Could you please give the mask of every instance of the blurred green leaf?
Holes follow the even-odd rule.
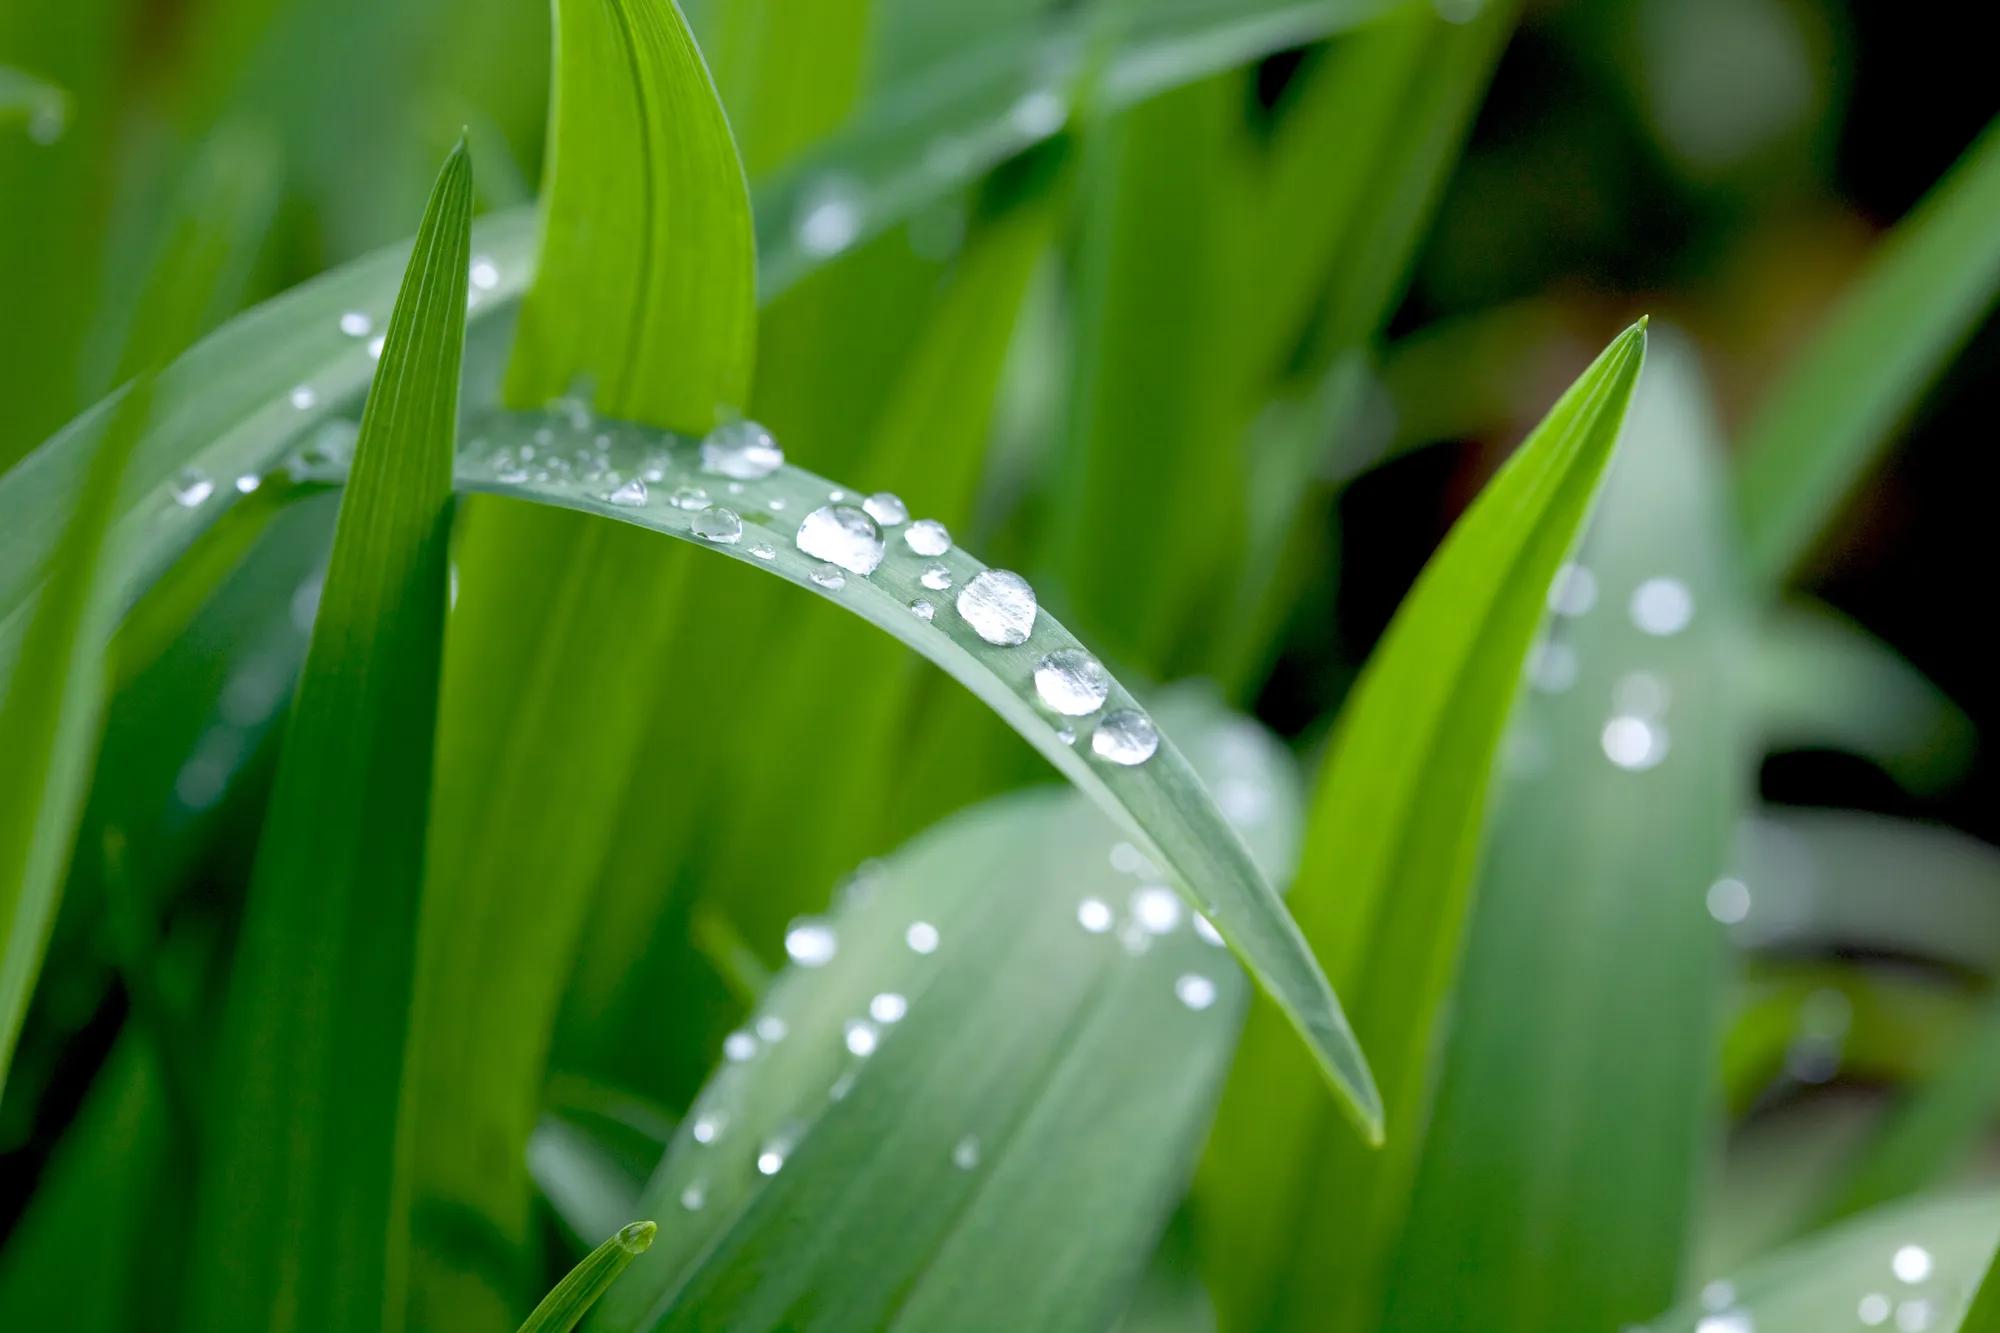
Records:
[[[2000,295],[2000,172],[2000,120],[1988,126],[1949,172],[1886,239],[1867,270],[1763,403],[1744,435],[1739,472],[1739,505],[1746,536],[1746,562],[1750,575],[1765,588],[1775,587],[1791,571],[1878,454],[1898,424]]]
[[[1530,692],[1515,711],[1438,1072],[1438,1090],[1406,1220],[1392,1264],[1385,1320],[1390,1327],[1513,1330],[1627,1327],[1671,1301],[1682,1283],[1685,1241],[1718,1105],[1713,1076],[1723,948],[1714,910],[1730,916],[1736,903],[1703,899],[1728,870],[1749,766],[1728,666],[1741,631],[1721,437],[1690,346],[1672,339],[1653,346],[1603,497],[1569,577],[1594,581],[1594,605],[1557,620],[1529,663]],[[1654,605],[1676,614],[1647,619]]]
[[[1378,1154],[1330,1128],[1323,1101],[1265,1006],[1254,1008],[1205,1167],[1198,1199],[1210,1236],[1211,1282],[1234,1327],[1373,1328],[1387,1251],[1401,1220],[1427,1114],[1431,1062],[1444,1002],[1456,977],[1460,937],[1485,810],[1488,774],[1558,567],[1580,532],[1620,429],[1645,351],[1644,321],[1618,337],[1581,376],[1462,518],[1417,582],[1351,695],[1317,790],[1290,905],[1323,963],[1360,1015],[1365,1047],[1380,1074],[1390,1137]]]
[[[191,1298],[200,1328],[397,1328],[408,1245],[399,1225],[404,1184],[397,1123],[415,966],[417,918],[446,595],[451,470],[466,304],[472,176],[462,146],[446,162],[422,222],[365,410],[313,633],[265,823],[236,958],[213,1092],[217,1132],[202,1167],[200,1272]]]
[[[1226,1060],[1244,990],[1220,951],[1201,936],[1129,845],[1075,794],[1047,790],[1009,795],[961,813],[855,877],[830,916],[795,926],[790,945],[797,959],[738,1033],[647,1189],[645,1204],[663,1219],[659,1244],[609,1297],[598,1328],[1101,1328],[1122,1303],[1183,1184]],[[1286,756],[1258,729],[1186,700],[1166,707],[1213,783],[1249,792],[1247,830],[1267,865],[1287,862],[1298,806]]]
[[[787,0],[724,0],[701,11],[711,22],[695,21],[748,176],[757,180],[824,137],[847,117],[862,89],[875,0],[817,0],[803,5]]]
[[[68,94],[58,86],[18,68],[0,65],[0,125],[21,124],[30,138],[44,144],[60,136],[69,116],[70,102]]]
[[[658,1227],[651,1221],[640,1221],[626,1225],[576,1265],[536,1308],[521,1326],[520,1333],[569,1333],[639,1254],[643,1254],[650,1246]]]

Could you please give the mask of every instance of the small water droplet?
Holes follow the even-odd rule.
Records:
[[[1184,1006],[1191,1010],[1198,1011],[1206,1010],[1214,1003],[1217,993],[1214,982],[1206,976],[1189,972],[1178,977],[1174,987],[1176,996]]]
[[[1635,626],[1647,634],[1664,637],[1678,633],[1690,623],[1694,613],[1694,599],[1684,582],[1670,577],[1654,577],[1644,581],[1635,589],[1629,604],[1629,613]]]
[[[913,599],[909,604],[909,611],[919,619],[926,622],[931,622],[935,614],[935,607],[927,599]]]
[[[920,583],[924,588],[934,591],[941,591],[951,588],[953,580],[949,569],[940,562],[931,562],[925,566],[920,575]]]
[[[1058,713],[1071,716],[1083,716],[1094,712],[1103,705],[1108,695],[1110,678],[1100,662],[1086,651],[1066,647],[1047,654],[1037,664],[1033,677],[1036,691],[1043,703]]]
[[[1077,733],[1074,727],[1066,723],[1057,727],[1054,734],[1060,743],[1069,746],[1073,746],[1077,738]]]
[[[246,473],[237,477],[234,483],[234,489],[240,494],[252,494],[261,487],[261,478],[258,474]]]
[[[835,565],[822,563],[813,570],[811,577],[815,584],[830,590],[838,590],[845,585],[845,576],[842,570]]]
[[[863,501],[863,510],[882,527],[898,526],[908,521],[909,515],[907,507],[900,497],[893,493],[884,491],[871,494]]]
[[[958,613],[985,642],[1003,646],[1019,645],[1030,636],[1037,616],[1037,603],[1032,587],[1019,575],[1007,570],[987,569],[979,572],[959,592],[956,603]]]
[[[1643,771],[1653,768],[1664,758],[1667,751],[1667,738],[1665,729],[1644,718],[1631,715],[1620,715],[1612,718],[1603,726],[1600,739],[1604,754],[1618,767],[1631,771]]]
[[[743,533],[743,525],[739,515],[733,510],[720,506],[714,506],[697,512],[691,522],[691,529],[696,536],[717,544],[729,545],[739,542]]]
[[[1092,752],[1100,758],[1122,766],[1138,765],[1151,758],[1158,748],[1159,740],[1156,728],[1143,713],[1132,709],[1120,709],[1107,714],[1098,724],[1091,737]]]
[[[757,480],[767,476],[781,466],[784,460],[783,452],[767,429],[756,421],[738,420],[720,425],[702,441],[699,451],[701,469],[705,472],[739,480]]]
[[[790,1146],[782,1140],[774,1139],[769,1141],[760,1150],[755,1160],[756,1169],[761,1175],[774,1176],[782,1169]]]
[[[807,197],[797,224],[797,237],[801,248],[814,256],[829,257],[842,253],[858,238],[861,226],[861,212],[851,186],[839,179],[823,182]]]
[[[787,507],[787,501],[781,497],[774,497],[767,501],[767,509],[771,512],[783,512]]]
[[[715,1142],[727,1128],[728,1116],[719,1110],[701,1113],[694,1121],[691,1131],[692,1136],[697,1143],[708,1144]]]
[[[1530,684],[1539,692],[1551,694],[1563,693],[1574,685],[1579,673],[1579,662],[1574,648],[1566,643],[1545,641],[1536,646],[1529,657],[1528,674]]]
[[[1595,577],[1589,569],[1576,564],[1566,564],[1557,569],[1548,594],[1548,607],[1557,615],[1576,617],[1587,613],[1595,601],[1597,593]]]
[[[646,483],[637,477],[623,483],[603,496],[609,503],[625,507],[642,507],[648,502],[649,492]]]
[[[1182,918],[1182,901],[1172,889],[1164,885],[1141,885],[1131,893],[1130,908],[1134,920],[1150,934],[1165,935],[1177,928]]]
[[[290,403],[294,408],[302,411],[311,409],[317,402],[317,395],[312,386],[302,384],[293,388],[290,394]]]
[[[804,553],[864,576],[870,574],[880,565],[885,553],[883,537],[874,519],[860,509],[845,505],[826,505],[812,511],[802,522],[795,537],[795,544]]]
[[[758,1051],[758,1044],[756,1039],[751,1033],[739,1030],[726,1035],[723,1044],[723,1054],[730,1062],[741,1063],[753,1059]]]
[[[685,511],[698,511],[707,507],[713,502],[710,496],[704,488],[693,486],[682,486],[675,489],[669,496],[669,502],[673,507]]]
[[[1755,1333],[1753,1321],[1746,1312],[1733,1311],[1705,1316],[1696,1323],[1695,1333]]]
[[[1930,1300],[1918,1298],[1902,1302],[1896,1307],[1896,1327],[1904,1333],[1922,1333],[1931,1328],[1934,1310]]]
[[[867,1020],[851,1019],[844,1026],[844,1042],[849,1052],[858,1057],[870,1056],[878,1047],[879,1033],[875,1025]]]
[[[794,920],[787,929],[785,940],[786,952],[793,962],[803,967],[814,968],[822,966],[831,961],[837,952],[837,937],[831,925],[821,918],[802,917]]]
[[[171,495],[175,504],[183,508],[196,508],[204,503],[214,494],[215,488],[213,481],[204,473],[196,469],[188,468],[182,470],[176,477],[171,487]]]
[[[754,1025],[758,1037],[765,1042],[773,1044],[782,1041],[788,1033],[788,1026],[783,1018],[775,1014],[760,1016]]]
[[[1047,87],[1029,91],[1016,101],[1009,112],[1009,119],[1014,128],[1024,136],[1037,139],[1047,137],[1061,129],[1067,118],[1068,113],[1065,99],[1059,91]]]
[[[701,1210],[705,1203],[706,1196],[704,1184],[698,1182],[693,1182],[684,1187],[680,1195],[680,1204],[685,1211],[694,1212]]]
[[[773,560],[776,555],[776,550],[771,544],[760,542],[748,548],[750,554],[757,559],[767,561]]]
[[[386,344],[386,335],[378,335],[368,343],[367,352],[371,359],[379,360],[383,354]]]
[[[1115,917],[1110,906],[1099,898],[1087,897],[1078,902],[1077,919],[1084,930],[1093,934],[1102,934],[1110,929]]]
[[[1900,1247],[1894,1252],[1891,1262],[1892,1271],[1900,1281],[1912,1285],[1921,1283],[1929,1277],[1933,1268],[1933,1260],[1930,1252],[1921,1245],[1907,1244]]]
[[[1206,915],[1195,913],[1192,918],[1192,924],[1196,935],[1209,945],[1217,947],[1226,947],[1226,941]]]
[[[1871,1292],[1863,1296],[1858,1303],[1857,1316],[1863,1325],[1872,1327],[1884,1324],[1891,1314],[1891,1303],[1886,1295]]]
[[[900,1021],[907,1013],[908,1007],[907,999],[898,992],[881,992],[872,998],[869,1005],[870,1016],[880,1024],[893,1024]]]
[[[351,337],[359,338],[368,336],[372,330],[372,321],[367,314],[357,311],[348,311],[339,317],[339,327],[341,332]]]
[[[931,557],[942,556],[952,549],[952,542],[946,526],[933,519],[921,519],[911,524],[902,535],[908,548],[917,555]]]
[[[940,933],[934,925],[925,921],[916,921],[909,926],[905,933],[905,940],[907,947],[917,954],[926,955],[933,954],[940,945]]]
[[[483,291],[489,291],[497,287],[500,280],[500,272],[496,263],[489,257],[483,255],[472,258],[468,271],[470,284],[473,288]]]
[[[980,1142],[976,1135],[965,1135],[952,1148],[951,1158],[953,1165],[961,1170],[970,1171],[978,1166],[980,1159]]]
[[[1733,925],[1747,919],[1752,903],[1749,887],[1742,881],[1733,877],[1716,880],[1709,888],[1706,895],[1706,907],[1711,917],[1719,923]]]

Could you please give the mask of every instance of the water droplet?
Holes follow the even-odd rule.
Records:
[[[1007,570],[987,569],[976,574],[958,594],[956,605],[959,614],[982,640],[995,645],[1008,646],[1020,644],[1030,636],[1037,616],[1037,603],[1032,587],[1019,575]]]
[[[1558,615],[1574,617],[1587,613],[1596,600],[1597,590],[1595,576],[1586,568],[1573,564],[1564,564],[1556,572],[1548,594],[1548,605],[1551,611]]]
[[[1182,913],[1182,902],[1176,893],[1166,885],[1141,885],[1133,891],[1129,902],[1133,918],[1149,934],[1162,935],[1170,933],[1180,924]]]
[[[1719,923],[1730,925],[1739,923],[1747,918],[1752,904],[1750,891],[1744,882],[1733,877],[1716,880],[1709,888],[1706,895],[1706,907],[1711,917]]]
[[[845,573],[835,565],[822,563],[813,570],[811,576],[814,583],[830,590],[838,590],[845,585]]]
[[[647,503],[649,494],[647,484],[642,480],[635,478],[625,482],[606,494],[604,498],[612,504],[627,507],[640,507]]]
[[[1932,1274],[1933,1260],[1929,1251],[1920,1245],[1906,1244],[1896,1249],[1891,1261],[1892,1270],[1897,1278],[1904,1283],[1914,1285],[1924,1281]]]
[[[1925,1299],[1914,1299],[1900,1303],[1896,1310],[1896,1326],[1905,1333],[1921,1333],[1931,1327],[1934,1310],[1931,1302]]]
[[[734,510],[720,506],[714,506],[697,512],[691,522],[691,529],[696,536],[717,544],[729,545],[739,542],[743,533],[743,525],[739,516]]]
[[[1530,684],[1539,692],[1553,694],[1565,692],[1574,685],[1579,673],[1579,662],[1574,648],[1567,643],[1543,642],[1534,649],[1529,659],[1528,672]]]
[[[1082,649],[1057,649],[1044,656],[1037,664],[1033,677],[1037,693],[1043,703],[1058,713],[1071,716],[1088,715],[1102,706],[1108,695],[1110,678],[1100,662]]]
[[[682,486],[675,489],[669,496],[669,502],[673,507],[685,511],[698,511],[708,507],[712,502],[710,495],[704,488],[693,486]]]
[[[837,1102],[843,1099],[851,1090],[856,1080],[856,1069],[850,1068],[841,1073],[829,1088],[828,1094],[829,1100]]]
[[[786,952],[793,962],[803,967],[814,968],[822,966],[833,959],[837,951],[837,937],[831,925],[821,918],[802,917],[796,919],[788,926],[785,938]]]
[[[1880,1293],[1867,1293],[1860,1299],[1857,1309],[1857,1316],[1862,1324],[1870,1327],[1879,1326],[1886,1322],[1891,1312],[1891,1304],[1887,1296]]]
[[[940,935],[938,929],[927,921],[915,921],[906,929],[905,938],[907,946],[914,952],[921,955],[933,954],[940,945]]]
[[[701,442],[699,451],[701,471],[738,480],[757,480],[767,476],[781,466],[784,460],[783,452],[767,429],[756,421],[738,420],[720,425]]]
[[[204,473],[196,469],[190,468],[181,470],[171,487],[171,495],[174,503],[183,508],[193,509],[200,506],[212,496],[215,490],[214,482]]]
[[[911,524],[903,534],[906,545],[917,555],[931,557],[941,556],[951,550],[952,544],[949,532],[943,524],[933,519],[923,519]]]
[[[694,1212],[699,1211],[705,1204],[705,1186],[699,1182],[693,1182],[682,1189],[680,1196],[680,1204],[685,1211]]]
[[[934,591],[941,591],[951,588],[953,580],[949,569],[940,562],[931,562],[925,566],[920,575],[919,581],[924,588]]]
[[[1016,101],[1009,112],[1009,119],[1014,128],[1023,136],[1036,139],[1048,137],[1062,128],[1068,114],[1066,101],[1060,92],[1049,88],[1040,88],[1029,91]]]
[[[970,1171],[978,1166],[980,1159],[980,1142],[976,1135],[965,1135],[952,1148],[951,1158],[953,1165],[961,1170]]]
[[[800,247],[814,256],[831,257],[847,249],[858,237],[861,225],[861,213],[851,188],[842,180],[823,181],[807,199],[796,226]]]
[[[1225,940],[1207,916],[1195,912],[1192,918],[1192,922],[1195,934],[1207,944],[1217,947],[1226,947]]]
[[[1634,591],[1628,607],[1632,622],[1645,633],[1656,636],[1670,636],[1687,627],[1694,613],[1694,602],[1691,592],[1682,581],[1669,577],[1654,577],[1642,582]]]
[[[1079,902],[1077,910],[1077,920],[1084,930],[1093,934],[1101,934],[1109,930],[1113,923],[1114,915],[1109,905],[1100,899],[1093,897],[1086,897]]]
[[[1199,1011],[1205,1010],[1213,1004],[1217,995],[1215,984],[1208,977],[1193,973],[1180,975],[1174,984],[1175,993],[1180,1002],[1190,1010]]]
[[[1159,872],[1150,860],[1132,843],[1121,841],[1112,846],[1109,853],[1109,863],[1112,869],[1120,873],[1142,878],[1157,877]]]
[[[1121,709],[1108,714],[1098,723],[1091,740],[1093,753],[1106,761],[1124,766],[1138,765],[1151,758],[1158,748],[1159,739],[1157,731],[1149,718],[1137,710]]]
[[[290,403],[294,408],[302,411],[311,409],[317,402],[317,393],[311,386],[302,384],[293,388],[290,394]]]
[[[719,1110],[701,1113],[694,1121],[691,1131],[692,1136],[697,1143],[708,1144],[715,1142],[728,1126],[728,1116]]]
[[[893,493],[884,491],[872,494],[864,500],[863,507],[866,513],[883,527],[897,526],[908,521],[909,515],[907,507],[900,497]]]
[[[760,560],[769,561],[775,559],[776,551],[772,544],[760,542],[748,548],[750,554]]]
[[[781,497],[774,497],[767,501],[767,509],[775,513],[784,511],[787,507],[787,501]]]
[[[1631,715],[1620,715],[1610,719],[1602,730],[1600,740],[1605,755],[1616,765],[1629,771],[1642,771],[1653,768],[1664,758],[1667,751],[1667,737],[1664,729],[1646,719]]]
[[[1651,672],[1633,671],[1625,674],[1614,684],[1612,696],[1614,706],[1619,712],[1649,718],[1657,718],[1666,711],[1670,698],[1670,692],[1664,680]]]
[[[1755,1333],[1753,1321],[1746,1312],[1734,1311],[1702,1317],[1695,1326],[1695,1333]]]
[[[1077,738],[1077,734],[1074,727],[1065,723],[1057,727],[1054,734],[1060,743],[1069,746],[1073,746]]]
[[[372,329],[372,321],[367,314],[357,311],[348,311],[339,317],[339,327],[341,332],[351,337],[359,338],[368,336]]]
[[[367,352],[371,359],[379,360],[384,352],[386,344],[386,335],[377,335],[368,343]]]
[[[761,1148],[755,1160],[756,1169],[761,1175],[774,1176],[783,1168],[790,1145],[779,1139],[771,1139]]]
[[[730,1062],[741,1063],[753,1059],[759,1050],[756,1038],[750,1033],[739,1030],[726,1035],[723,1044],[723,1054]]]
[[[872,998],[869,1005],[870,1016],[879,1023],[892,1024],[901,1020],[907,1014],[908,1002],[904,996],[895,992],[881,992]]]
[[[926,622],[932,621],[935,614],[935,607],[927,599],[913,599],[909,604],[909,611],[919,619]]]
[[[782,1017],[774,1014],[759,1017],[754,1026],[759,1039],[772,1044],[782,1041],[788,1033],[788,1026]]]
[[[247,495],[253,493],[261,487],[261,477],[253,473],[245,473],[237,477],[234,483],[234,488],[238,493]]]
[[[1716,1279],[1710,1281],[1703,1286],[1699,1294],[1699,1300],[1705,1309],[1716,1311],[1725,1310],[1734,1305],[1736,1300],[1736,1291],[1732,1282],[1726,1279]]]
[[[844,1025],[844,1042],[849,1052],[858,1057],[870,1056],[877,1048],[879,1037],[878,1028],[868,1020],[852,1019]]]
[[[815,510],[804,519],[796,534],[795,543],[802,552],[860,575],[869,575],[880,565],[885,553],[883,537],[874,519],[860,509],[844,505],[826,505]]]
[[[496,288],[500,280],[500,270],[491,258],[483,255],[472,258],[469,268],[469,281],[472,287],[485,292]]]

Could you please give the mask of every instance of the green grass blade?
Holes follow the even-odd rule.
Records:
[[[1721,928],[1703,907],[1710,886],[1733,871],[1733,840],[1750,769],[1728,665],[1741,633],[1721,437],[1688,345],[1672,340],[1652,350],[1600,506],[1575,563],[1595,580],[1595,605],[1552,626],[1530,669],[1531,692],[1515,710],[1437,1079],[1438,1089],[1407,1219],[1393,1257],[1384,1322],[1395,1328],[1479,1327],[1489,1333],[1524,1333],[1556,1327],[1625,1328],[1670,1303],[1682,1284],[1685,1247],[1716,1106],[1713,1048],[1724,978]],[[1667,589],[1690,599],[1691,617],[1639,624],[1640,589]],[[1643,741],[1609,757],[1612,726]]]
[[[1948,173],[1889,236],[1866,272],[1761,406],[1743,437],[1738,491],[1749,575],[1767,590],[1784,580],[1883,447],[1891,433],[2000,294],[2000,124],[1990,124]]]
[[[216,1083],[218,1132],[204,1167],[200,1215],[206,1268],[195,1278],[195,1324],[211,1329],[375,1329],[400,1326],[406,1242],[399,1232],[398,1112],[415,964],[415,940],[446,595],[451,472],[466,307],[471,167],[461,146],[445,163],[423,220],[360,427],[353,469],[263,831],[237,954]]]
[[[761,178],[837,128],[852,110],[860,93],[869,50],[874,0],[823,0],[802,6],[782,0],[731,0],[708,8],[714,21],[698,27],[748,176]]]
[[[556,60],[548,163],[542,190],[543,228],[538,272],[523,304],[504,392],[516,406],[538,406],[585,382],[599,406],[624,416],[691,431],[703,431],[748,400],[756,327],[755,251],[741,164],[707,69],[673,0],[564,0],[556,6]]]
[[[1219,950],[1145,888],[1150,872],[1116,842],[1119,833],[1074,793],[1046,790],[1004,796],[956,815],[858,876],[826,919],[833,956],[792,965],[735,1037],[649,1185],[645,1204],[664,1220],[659,1244],[609,1297],[597,1328],[1100,1329],[1123,1302],[1179,1193],[1225,1064],[1245,989]],[[1251,836],[1266,863],[1284,864],[1296,829],[1297,795],[1284,753],[1257,729],[1188,700],[1169,707],[1211,780],[1254,793]]]
[[[1350,697],[1314,799],[1300,871],[1288,902],[1340,992],[1355,1009],[1364,1045],[1380,1077],[1390,1134],[1377,1154],[1329,1128],[1324,1104],[1268,1008],[1254,1009],[1204,1169],[1201,1199],[1218,1254],[1231,1256],[1210,1273],[1219,1298],[1247,1326],[1372,1328],[1383,1263],[1407,1199],[1427,1109],[1430,1066],[1445,998],[1455,980],[1460,937],[1485,810],[1488,775],[1554,575],[1584,524],[1644,358],[1644,322],[1617,338],[1568,391],[1456,526],[1407,598]]]
[[[1989,1263],[1979,1283],[1970,1306],[1958,1325],[1959,1333],[2000,1333],[2000,1275],[2000,1250],[1996,1250],[1995,1260]]]
[[[521,1326],[520,1333],[569,1333],[635,1259],[652,1245],[658,1227],[651,1220],[627,1224],[577,1264],[540,1303]]]

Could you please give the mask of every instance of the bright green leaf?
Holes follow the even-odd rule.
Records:
[[[652,1221],[639,1221],[624,1226],[576,1265],[533,1311],[521,1327],[520,1333],[569,1333],[631,1263],[651,1246],[657,1227]]]

